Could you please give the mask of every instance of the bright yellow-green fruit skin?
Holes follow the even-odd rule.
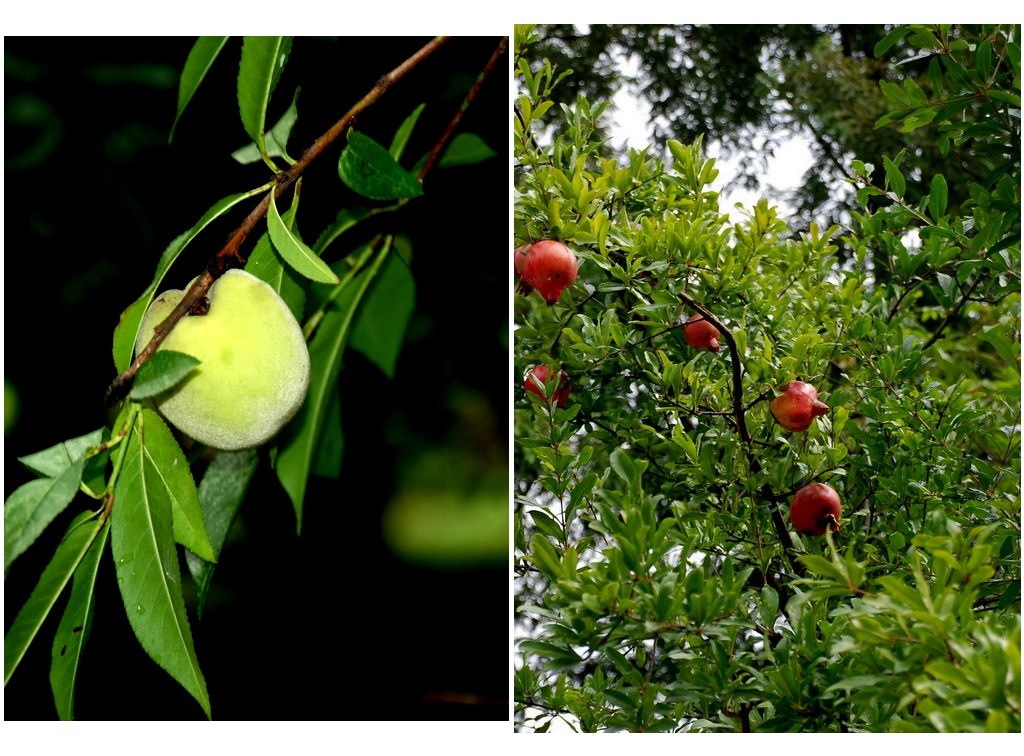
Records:
[[[302,330],[284,301],[269,285],[243,270],[229,270],[212,284],[208,293],[209,309],[206,315],[186,315],[175,326],[159,348],[190,354],[201,361],[196,370],[174,388],[156,397],[156,406],[166,419],[186,435],[215,449],[234,450],[259,446],[274,436],[296,413],[305,399],[309,382],[310,360]],[[179,290],[169,290],[156,297],[142,320],[136,346],[136,353],[148,344],[156,326],[167,317],[185,293]]]

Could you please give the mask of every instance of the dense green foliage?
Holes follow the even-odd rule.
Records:
[[[652,144],[663,149],[670,137],[687,144],[703,134],[719,145],[724,156],[738,159],[739,176],[734,181],[765,192],[777,191],[762,180],[768,160],[787,137],[802,136],[815,159],[800,185],[783,197],[795,207],[800,228],[816,220],[821,226],[849,222],[849,211],[858,207],[847,185],[851,157],[875,162],[880,172],[880,157],[906,149],[904,169],[945,175],[950,186],[963,187],[986,176],[984,170],[960,151],[949,152],[942,130],[875,129],[876,120],[891,106],[882,87],[908,80],[919,81],[943,105],[955,106],[955,99],[946,103],[944,88],[961,86],[958,70],[943,67],[932,49],[952,49],[985,32],[980,27],[940,31],[937,38],[910,36],[907,44],[874,50],[889,29],[875,25],[595,25],[585,32],[568,25],[541,26],[537,43],[523,53],[536,65],[547,57],[556,69],[574,71],[549,93],[555,103],[572,104],[579,93],[593,102],[608,100],[618,87],[625,87],[648,109]],[[1002,59],[999,45],[979,50],[982,66],[994,66]],[[965,104],[977,121],[986,107],[985,98],[970,97]],[[928,187],[910,187],[915,201]],[[619,61],[628,59],[635,72],[625,70]]]
[[[733,223],[720,212],[714,163],[703,156],[701,137],[613,157],[601,143],[599,121],[606,104],[583,97],[553,108],[550,93],[560,74],[530,50],[538,31],[517,27],[515,246],[552,236],[568,244],[580,257],[580,278],[550,307],[535,294],[515,297],[515,370],[518,377],[537,362],[565,369],[573,389],[562,409],[518,388],[515,403],[516,728],[545,731],[556,722],[579,730],[690,731],[1020,731],[1020,28],[902,27],[869,43],[884,60],[908,59],[924,73],[875,84],[888,108],[867,116],[882,145],[899,140],[907,151],[837,154],[860,206],[847,225],[791,227],[764,201]],[[794,491],[813,480],[836,488],[844,505],[840,531],[822,539],[791,531],[786,509]],[[812,383],[831,409],[804,433],[789,433],[773,422],[767,400],[794,378]],[[679,324],[695,311],[706,311],[724,326],[721,354],[688,348]],[[921,144],[935,145],[953,167],[946,173],[913,167]],[[864,115],[837,100],[829,138]],[[824,59],[822,73],[841,77],[845,61]]]

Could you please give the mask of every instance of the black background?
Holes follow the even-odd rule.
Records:
[[[461,129],[481,136],[499,155],[479,165],[435,171],[425,183],[425,195],[388,220],[413,239],[417,307],[393,382],[357,354],[348,354],[342,380],[345,453],[341,480],[311,479],[301,536],[295,533],[294,512],[264,459],[242,511],[239,529],[222,554],[206,614],[190,620],[215,719],[508,719],[508,572],[506,562],[456,572],[412,566],[392,556],[380,536],[380,518],[403,462],[425,448],[465,446],[466,431],[452,405],[453,390],[486,398],[501,469],[507,465],[507,396],[508,58],[506,54],[467,113]],[[240,40],[231,40],[183,116],[171,145],[166,142],[177,100],[177,77],[193,42],[192,38],[5,38],[5,375],[18,390],[19,419],[5,438],[4,496],[31,478],[15,458],[109,423],[101,397],[112,378],[111,337],[121,311],[148,286],[161,250],[220,198],[265,182],[265,167],[237,165],[229,153],[246,143],[234,96]],[[81,664],[75,714],[82,719],[202,719],[198,704],[141,650],[125,618],[109,553],[100,566],[95,623]],[[288,150],[295,157],[392,68],[428,40],[297,38],[267,118],[274,123],[300,84],[299,116]],[[405,155],[420,156],[433,144],[497,43],[497,38],[456,38],[397,85],[358,120],[358,128],[386,145],[402,120],[420,101],[428,104]],[[50,646],[63,603],[58,604],[5,691],[5,720],[55,718],[48,680]],[[312,239],[341,206],[364,204],[337,180],[337,144],[306,172],[299,225]],[[81,496],[12,567],[5,581],[5,629],[29,594],[70,517],[86,506]],[[161,287],[180,287],[197,274],[250,207],[245,203],[197,237]]]

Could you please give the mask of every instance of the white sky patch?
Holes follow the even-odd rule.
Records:
[[[762,187],[760,192],[737,188],[725,192],[725,187],[739,174],[739,157],[724,159],[720,156],[720,142],[705,139],[705,154],[715,159],[719,175],[711,187],[720,193],[720,208],[723,213],[731,214],[733,222],[739,219],[733,206],[738,203],[750,209],[764,196],[769,186],[780,193],[800,187],[804,173],[813,165],[814,160],[807,139],[797,136],[782,142],[768,161],[767,171],[759,177]],[[616,150],[624,151],[628,147],[640,149],[650,144],[649,125],[650,114],[647,107],[622,85],[612,98],[613,109],[609,112],[611,143]],[[623,78],[633,77],[639,69],[635,55],[620,61]],[[793,208],[783,201],[771,200],[777,207],[781,218],[788,219],[793,215]]]

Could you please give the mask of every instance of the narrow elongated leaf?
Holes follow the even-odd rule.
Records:
[[[937,221],[945,214],[948,198],[948,188],[946,180],[942,174],[936,174],[933,178],[931,184],[929,198],[929,211],[933,219]]]
[[[4,640],[5,676],[4,681],[6,685],[65,587],[98,533],[99,525],[89,522],[94,513],[84,512],[73,520],[65,536],[29,598],[19,611]]]
[[[883,156],[883,162],[886,178],[892,191],[898,196],[902,197],[906,188],[906,184],[905,179],[897,164],[886,156]]]
[[[119,373],[123,372],[131,363],[140,323],[159,285],[171,265],[185,248],[207,225],[225,213],[235,205],[250,197],[263,193],[265,189],[261,187],[252,191],[233,195],[221,199],[208,210],[193,227],[173,240],[161,255],[153,281],[140,297],[123,311],[114,332],[113,347],[113,355],[115,367]]]
[[[325,414],[311,474],[321,477],[336,479],[340,477],[344,448],[344,441],[341,410],[341,400],[339,391],[334,391],[330,399]]]
[[[86,453],[88,449],[101,443],[104,429],[98,429],[92,432],[60,443],[41,451],[18,458],[21,463],[34,472],[42,476],[51,477],[57,477]]]
[[[246,132],[258,146],[261,153],[266,154],[264,131],[267,106],[290,51],[291,37],[244,37],[237,86],[237,95],[241,120]]]
[[[390,247],[385,245],[376,255],[371,266],[355,275],[333,294],[332,301],[309,345],[311,364],[310,384],[306,400],[298,414],[285,429],[279,446],[275,468],[279,479],[292,501],[297,516],[297,528],[301,529],[303,503],[306,486],[330,401],[336,385],[346,342],[357,309],[369,285],[377,273]]]
[[[180,77],[177,110],[168,141],[172,140],[178,122],[183,112],[227,41],[229,37],[199,37],[194,45],[187,58]]]
[[[316,253],[299,239],[282,219],[277,210],[273,189],[267,216],[268,230],[273,245],[287,263],[300,274],[314,281],[333,284],[341,283],[339,278]]]
[[[44,478],[31,481],[18,488],[8,497],[4,507],[4,567],[5,573],[14,560],[24,552],[56,517],[70,504],[78,490],[84,465],[84,458],[80,457],[56,478]]]
[[[102,527],[75,571],[69,600],[54,638],[51,656],[50,683],[58,715],[63,720],[74,719],[73,709],[75,688],[79,664],[84,645],[91,631],[94,612],[94,591],[100,560],[104,552],[109,532],[109,520]]]
[[[392,249],[382,267],[380,273],[368,291],[363,305],[353,326],[350,345],[361,352],[384,372],[390,378],[394,377],[395,366],[404,338],[407,325],[415,305],[415,282],[407,265],[396,250]]]
[[[284,157],[289,163],[293,163],[286,151],[288,141],[292,130],[297,120],[297,99],[300,91],[298,87],[295,92],[290,106],[278,121],[265,135],[265,147],[268,157]],[[253,142],[232,153],[232,158],[243,165],[258,162],[262,159],[258,146]]]
[[[365,208],[350,208],[339,211],[334,223],[322,232],[314,245],[314,249],[318,255],[322,255],[327,247],[347,230],[353,227],[363,220],[372,216],[378,211]]]
[[[306,295],[301,278],[291,266],[285,265],[279,253],[275,250],[268,231],[258,240],[245,266],[245,270],[264,281],[274,289],[285,302],[294,316],[301,322],[304,310]],[[295,191],[292,206],[281,216],[284,223],[289,229],[293,229],[293,223],[299,199],[299,192]],[[296,190],[301,181],[296,183]]]
[[[254,449],[218,453],[208,467],[198,488],[199,497],[215,557],[219,558],[229,532],[239,510],[258,464],[258,454]],[[197,600],[197,615],[202,617],[215,565],[187,550],[185,555],[188,568],[192,576]]]
[[[153,485],[163,485],[172,506],[174,537],[177,542],[208,561],[216,561],[205,523],[195,483],[181,448],[164,422],[156,413],[144,409],[146,433],[144,444],[144,453],[154,469]]]
[[[497,153],[484,142],[479,136],[469,133],[463,133],[455,136],[442,155],[438,163],[438,168],[445,168],[478,163],[495,156]]]
[[[148,655],[186,689],[200,704],[209,718],[210,705],[205,683],[195,652],[183,599],[180,573],[174,537],[172,505],[160,467],[171,463],[164,457],[155,456],[148,437],[154,427],[162,424],[151,410],[143,410],[125,449],[122,471],[115,486],[115,503],[111,518],[111,543],[122,597],[128,619],[139,642]],[[155,448],[163,446],[158,440]]]
[[[175,386],[196,369],[201,362],[191,355],[170,350],[161,350],[152,355],[140,368],[133,383],[132,389],[129,395],[132,399],[139,400],[154,396]]]
[[[400,166],[388,151],[365,134],[351,129],[348,136],[348,142],[339,159],[338,167],[339,175],[346,185],[363,196],[377,200],[393,200],[421,196],[423,192],[422,185],[414,176]]]
[[[396,132],[388,151],[396,161],[400,160],[416,123],[424,109],[425,105],[421,103],[413,111],[403,122]]]

